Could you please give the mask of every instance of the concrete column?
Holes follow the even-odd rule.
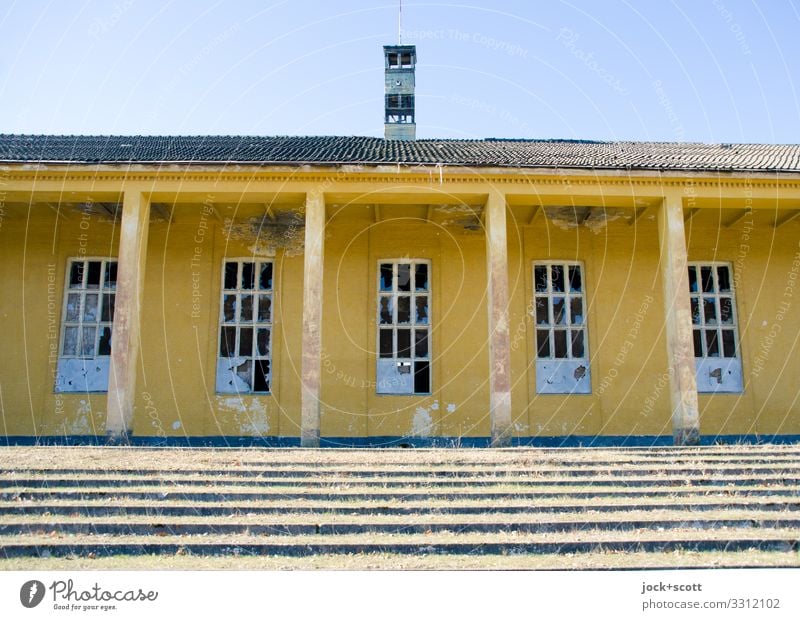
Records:
[[[111,443],[126,443],[132,430],[141,327],[140,317],[142,302],[149,222],[150,202],[140,191],[131,190],[124,193],[120,234],[116,296],[113,325],[107,409],[106,436]]]
[[[508,306],[509,299],[506,218],[506,203],[504,194],[493,189],[490,193],[486,204],[485,215],[488,288],[487,293],[488,321],[489,375],[491,430],[491,447],[502,447],[510,445],[512,431],[511,412],[510,347]]]
[[[664,295],[666,336],[674,445],[696,445],[699,441],[699,418],[689,293],[686,243],[681,195],[675,194],[666,196],[659,211],[658,220],[660,251],[660,268]]]
[[[304,285],[303,305],[301,415],[301,446],[306,447],[318,447],[320,442],[320,413],[322,330],[322,310],[323,276],[325,222],[325,202],[322,192],[309,192],[306,197],[305,218]]]

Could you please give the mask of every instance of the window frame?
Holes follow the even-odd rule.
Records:
[[[534,326],[534,352],[536,360],[547,360],[554,361],[563,360],[588,362],[590,358],[589,349],[586,281],[585,277],[586,271],[583,261],[573,260],[534,260],[532,264],[533,310],[532,315]],[[564,267],[565,290],[561,292],[552,290],[552,270],[554,266]],[[567,355],[563,357],[555,357],[555,331],[563,331],[567,333],[566,340]],[[581,281],[581,290],[577,293],[569,290],[569,267],[580,267]],[[537,298],[547,298],[548,325],[544,325],[537,323]],[[561,326],[555,323],[553,299],[557,297],[564,297],[564,322]],[[536,267],[547,266],[547,292],[541,292],[537,290],[536,279]],[[571,323],[572,309],[570,302],[571,298],[581,298],[582,321],[578,324]],[[581,331],[583,335],[583,355],[575,356],[572,351],[574,343],[570,331]],[[548,330],[548,347],[550,354],[545,357],[540,357],[539,350],[538,331]]]
[[[215,356],[216,375],[215,392],[221,394],[233,394],[262,396],[274,394],[274,375],[273,354],[275,319],[275,286],[276,280],[275,259],[250,257],[223,257],[220,266],[219,312],[218,313]],[[250,389],[246,391],[240,389],[234,384],[233,388],[227,388],[223,383],[223,374],[232,372],[233,367],[223,372],[222,368],[226,360],[247,360],[251,361],[250,374]],[[267,390],[255,390],[258,360],[267,360],[270,373],[266,374]],[[223,356],[223,331],[225,327],[235,329],[233,355]],[[240,355],[242,327],[252,329],[251,355]],[[259,299],[263,294],[269,296],[269,321],[258,321]],[[245,263],[253,263],[253,289],[247,289],[242,287],[243,267]],[[267,345],[268,355],[258,355],[258,329],[267,329],[269,334]],[[270,288],[262,290],[259,285],[261,265],[269,264],[271,268]],[[236,289],[226,288],[226,270],[229,263],[237,264]],[[251,321],[241,320],[242,308],[241,300],[243,295],[251,295],[253,299],[251,306]],[[229,295],[236,295],[233,321],[226,321],[225,314],[226,310],[225,299]]]
[[[687,276],[689,287],[689,295],[692,326],[693,356],[697,360],[720,360],[741,359],[738,325],[738,311],[736,307],[736,298],[735,281],[732,263],[725,261],[687,261]],[[709,292],[703,290],[702,267],[710,267],[712,273],[713,291]],[[730,287],[728,291],[720,291],[718,267],[727,267]],[[710,298],[714,301],[715,323],[706,324],[704,301]],[[725,355],[725,342],[722,336],[722,331],[733,331],[733,340],[734,354],[729,356]],[[722,299],[730,299],[731,322],[726,324],[722,323]],[[706,333],[712,331],[716,331],[716,344],[719,355],[708,355],[709,344]],[[696,279],[698,290],[693,292],[691,288],[691,278],[689,274],[689,269],[695,269]],[[700,347],[702,355],[698,356],[695,336],[696,332],[700,332]],[[697,312],[694,311],[693,298],[697,298]],[[695,315],[700,320],[695,324]]]
[[[107,393],[108,389],[113,340],[113,330],[117,291],[119,258],[115,256],[68,256],[66,262],[59,329],[54,393]],[[97,295],[96,320],[90,323],[85,320],[86,296],[93,293]],[[91,356],[83,353],[83,334],[85,327],[95,327],[94,343]],[[93,262],[100,262],[99,282],[97,289],[88,287],[88,265]],[[84,263],[81,287],[70,287],[73,264]],[[65,353],[68,328],[77,328],[77,333],[75,353]],[[79,295],[77,320],[68,319],[70,295]],[[106,275],[109,264],[116,265],[117,274],[113,287],[106,287]],[[103,298],[113,294],[114,304],[109,306],[109,320],[103,320]],[[109,329],[108,353],[100,353],[100,347],[105,327]]]
[[[376,394],[380,396],[412,396],[429,395],[433,393],[432,352],[432,260],[428,258],[383,258],[377,260],[375,296],[373,298],[376,325],[375,334],[376,377],[375,386]],[[401,374],[410,374],[411,391],[394,391],[390,389],[396,385],[391,383],[382,389],[382,367],[399,369],[409,364],[410,372]],[[428,391],[416,391],[417,363],[427,364]],[[401,357],[397,332],[402,329],[410,331],[409,357]],[[400,264],[408,264],[410,270],[409,291],[399,290],[398,275]],[[399,299],[400,297],[409,297],[409,323],[398,323]],[[381,349],[381,331],[392,331],[392,356],[383,355]],[[392,264],[392,283],[391,290],[387,291],[382,288],[382,265]],[[427,297],[427,307],[426,322],[417,323],[417,304],[415,300],[419,297]],[[426,289],[417,291],[416,282],[417,265],[426,265]],[[391,298],[392,323],[382,323],[382,298]],[[417,330],[426,331],[426,355],[417,355]]]

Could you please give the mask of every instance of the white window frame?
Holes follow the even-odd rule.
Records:
[[[422,395],[431,394],[433,390],[432,363],[432,299],[431,260],[415,258],[386,258],[377,261],[376,296],[376,393],[380,395]],[[401,291],[399,283],[399,265],[409,265],[410,275],[408,291]],[[400,323],[398,319],[399,299],[409,297],[409,322]],[[382,265],[392,265],[392,280],[391,291],[382,288]],[[427,274],[426,289],[417,290],[416,275],[418,265],[425,265]],[[406,349],[401,349],[398,340],[399,330],[408,330],[410,341],[407,356],[400,354]],[[427,315],[424,322],[418,318],[417,298],[425,298],[427,302]],[[391,355],[387,355],[382,345],[382,333],[392,332]],[[417,390],[417,373],[427,372],[427,390]],[[417,333],[425,333],[425,351],[422,355],[418,349]],[[391,299],[389,307],[391,323],[382,323],[386,318],[384,299]],[[420,374],[420,382],[424,380]]]
[[[217,326],[216,369],[216,393],[267,395],[272,393],[274,372],[272,360],[274,325],[275,293],[275,260],[250,257],[226,257],[222,260],[220,276],[219,317]],[[223,356],[223,329],[228,333],[233,329],[234,337],[232,355]],[[236,288],[226,288],[226,272],[228,264],[237,264]],[[245,264],[253,264],[253,288],[244,288],[243,283]],[[261,288],[260,276],[262,266],[270,265],[271,278],[268,288]],[[247,328],[251,330],[250,354],[242,351],[242,335]],[[259,306],[265,298],[269,300],[268,305],[267,319],[259,320]],[[268,330],[266,354],[260,349],[259,330]],[[250,307],[250,321],[242,313],[246,310],[241,298],[250,296],[252,300]],[[256,389],[259,376],[265,377],[266,389]],[[228,297],[234,297],[235,303],[233,307],[225,305]],[[268,372],[264,373],[259,368],[265,361],[268,365]],[[242,366],[249,364],[248,377],[244,376]],[[233,309],[233,320],[226,314]]]
[[[532,292],[533,348],[536,361],[536,392],[542,394],[591,394],[590,362],[587,303],[588,296],[585,265],[582,261],[555,259],[533,260],[532,265]],[[572,292],[570,284],[570,267],[578,267],[580,275],[580,290]],[[561,267],[563,271],[563,291],[554,290],[553,271],[554,267]],[[564,333],[566,356],[556,357],[556,333]],[[546,267],[547,281],[546,290],[538,290],[537,285],[537,268]],[[556,321],[554,299],[563,298],[563,323]],[[546,332],[548,340],[548,354],[544,356],[540,355],[539,337],[541,332]],[[583,350],[581,355],[575,355],[573,351],[575,344],[573,336],[577,331],[581,334]],[[580,300],[580,322],[574,322],[572,300]],[[539,300],[546,302],[547,323],[540,323]]]
[[[101,256],[86,257],[71,257],[67,260],[62,307],[55,392],[107,392],[113,331],[113,323],[116,292],[118,261],[117,257]],[[88,282],[90,263],[100,263],[99,281],[96,288],[90,288]],[[79,286],[71,286],[73,267],[83,263],[83,270]],[[66,352],[68,330],[77,330],[74,351]],[[97,296],[94,317],[87,317],[87,300],[89,296]],[[85,349],[83,340],[87,329],[94,329],[91,350]],[[77,315],[72,315],[70,299],[77,297]],[[107,329],[108,336],[107,351],[101,351],[101,345]],[[110,265],[114,265],[114,279],[109,285]],[[104,301],[108,298],[112,299],[104,316]]]
[[[732,392],[737,393],[743,391],[743,382],[736,301],[735,281],[732,263],[725,261],[690,261],[686,264],[692,326],[692,343],[696,374],[698,393]],[[723,332],[733,333],[733,355],[725,356],[726,346]],[[729,290],[720,290],[720,267],[727,268]],[[730,322],[722,324],[722,308],[724,300],[728,300],[730,318]],[[703,268],[709,269],[711,276],[711,291],[706,290]],[[709,355],[709,350],[715,344],[719,355]],[[692,290],[693,272],[695,290]],[[709,339],[708,334],[713,334],[715,338]],[[700,344],[700,356],[696,355]]]

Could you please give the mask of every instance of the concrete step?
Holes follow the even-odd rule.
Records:
[[[658,503],[650,500],[611,503],[595,498],[583,503],[562,499],[553,504],[482,501],[478,500],[469,503],[433,501],[421,503],[407,502],[388,504],[377,502],[282,502],[236,503],[230,502],[205,504],[191,501],[173,502],[148,502],[135,504],[93,500],[81,503],[25,502],[0,503],[0,517],[24,515],[108,517],[121,516],[199,516],[281,515],[289,513],[315,515],[464,515],[525,515],[590,512],[597,513],[644,511],[657,511],[676,508],[674,502],[668,497]],[[678,507],[689,513],[716,511],[741,511],[800,512],[800,500],[782,501],[746,497],[733,502],[732,498],[723,502],[715,501],[682,501]]]

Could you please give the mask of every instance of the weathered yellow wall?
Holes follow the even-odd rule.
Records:
[[[489,434],[485,240],[482,232],[425,220],[424,207],[385,208],[379,222],[363,204],[329,212],[325,258],[321,436],[326,437],[425,435],[484,437]],[[530,227],[511,207],[508,227],[513,418],[517,436],[609,435],[669,435],[671,431],[656,224],[652,218],[613,221],[598,229],[563,229],[541,214]],[[299,435],[300,375],[303,258],[296,248],[275,250],[272,394],[251,396],[217,395],[214,390],[221,269],[223,259],[253,256],[253,243],[240,238],[227,239],[221,223],[199,204],[181,206],[171,223],[153,221],[149,234],[139,380],[133,434],[141,436]],[[49,351],[59,343],[66,261],[70,257],[114,256],[117,248],[118,223],[72,210],[66,220],[41,203],[30,210],[5,211],[0,228],[0,316],[3,320],[3,354],[0,358],[0,432],[6,435],[103,435],[105,422],[106,394],[54,394],[53,387],[54,360]],[[797,222],[773,228],[774,214],[761,210],[728,228],[712,211],[699,214],[686,224],[689,259],[733,262],[745,390],[740,394],[700,395],[701,434],[800,434],[800,411],[796,378],[800,373],[800,293],[791,286],[800,271]],[[428,396],[384,396],[375,394],[377,266],[380,259],[425,258],[431,260],[432,394]],[[584,261],[592,390],[591,395],[536,395],[532,319],[532,261],[545,259]]]

